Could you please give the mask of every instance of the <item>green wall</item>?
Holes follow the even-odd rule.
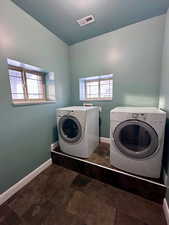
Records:
[[[169,9],[166,16],[165,32],[164,43],[163,51],[162,64],[161,82],[160,93],[159,104],[160,108],[164,109],[167,113],[167,122],[166,126],[165,143],[164,153],[165,163],[165,169],[168,177],[168,181],[167,182],[169,187],[169,184],[169,143]],[[166,197],[169,205],[169,189],[167,192],[167,196]]]
[[[102,106],[101,121],[102,119],[101,136],[109,137],[109,113],[112,108],[119,105],[124,106],[134,105],[147,106],[157,106],[158,102],[161,62],[161,51],[162,47],[165,16],[156,17],[97,37],[74,45],[68,49],[67,45],[51,33],[44,27],[9,0],[1,0],[0,17],[0,178],[1,182],[0,187],[0,194],[27,174],[36,168],[50,157],[50,144],[57,139],[55,111],[56,107],[71,105],[80,105],[84,102],[79,102],[79,85],[78,80],[80,77],[91,76],[114,73],[114,96],[112,101],[102,102],[94,102],[94,104]],[[10,101],[10,90],[6,58],[7,57],[54,72],[56,77],[56,104],[49,104],[14,107]],[[163,99],[164,94],[161,94],[161,99]],[[70,71],[69,62],[71,67],[71,74]],[[162,85],[166,85],[165,81]]]
[[[50,144],[56,140],[55,127],[56,123],[55,112],[56,107],[68,105],[70,101],[70,83],[68,55],[68,46],[22,10],[9,0],[1,0],[0,15],[0,192],[2,192],[8,188],[45,161],[50,157]],[[40,67],[48,71],[54,72],[56,77],[56,104],[48,104],[18,107],[12,107],[9,96],[10,91],[6,59],[8,57],[29,64]]]
[[[74,45],[70,46],[70,55],[72,82],[72,105],[79,105],[83,103],[79,101],[79,88],[78,79],[82,77],[114,73],[114,96],[112,101],[102,102],[94,102],[95,105],[101,105],[102,109],[101,118],[102,122],[101,131],[101,136],[109,137],[109,113],[112,108],[116,106],[158,106],[159,89],[161,64],[161,58],[163,39],[165,16],[158,16],[126,27],[91,39]]]

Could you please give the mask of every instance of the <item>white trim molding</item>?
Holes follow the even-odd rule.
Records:
[[[104,137],[100,137],[100,142],[106,143],[110,144],[110,138]]]
[[[43,171],[47,168],[52,164],[52,160],[50,159],[46,161],[33,171],[27,175],[22,179],[12,186],[7,190],[1,194],[0,195],[0,205],[1,205],[11,197],[22,188],[37,176]]]
[[[58,146],[58,141],[56,141],[56,142],[51,144],[51,151],[56,149],[54,148],[57,148]]]
[[[168,175],[167,174],[164,168],[163,167],[162,174],[165,186],[166,185],[167,186]]]
[[[166,219],[167,225],[169,225],[169,209],[168,204],[166,198],[164,198],[163,204],[163,208],[164,214]]]

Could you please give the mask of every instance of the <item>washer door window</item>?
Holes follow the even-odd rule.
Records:
[[[139,159],[143,159],[150,156],[157,150],[158,144],[158,136],[154,129],[151,126],[144,122],[136,120],[130,120],[123,122],[117,126],[114,132],[114,140],[116,145],[121,153],[131,158]]]
[[[79,141],[82,135],[82,129],[80,123],[77,118],[76,118],[72,116],[63,116],[59,121],[59,131],[61,136],[63,140],[69,143],[75,143]]]

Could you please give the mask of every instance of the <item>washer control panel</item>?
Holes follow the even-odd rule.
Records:
[[[146,120],[146,114],[144,113],[132,113],[132,118],[135,119]]]
[[[56,116],[59,117],[66,116],[67,115],[68,116],[73,114],[75,112],[73,110],[69,110],[68,112],[68,110],[66,111],[62,110],[64,111],[58,111],[56,112]]]

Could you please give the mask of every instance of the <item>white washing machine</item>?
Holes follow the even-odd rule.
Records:
[[[163,153],[164,132],[165,126],[166,116],[166,112],[162,111],[157,108],[137,107],[119,107],[112,110],[110,114],[111,125],[110,132],[111,143],[110,146],[110,161],[113,166],[120,169],[128,172],[146,177],[156,178],[160,177],[162,157]]]
[[[96,148],[99,143],[99,109],[100,108],[96,107],[72,106],[74,107],[66,107],[57,109],[57,123],[59,138],[59,144],[62,152],[66,153],[70,155],[79,157],[84,158],[88,158],[93,152]]]

